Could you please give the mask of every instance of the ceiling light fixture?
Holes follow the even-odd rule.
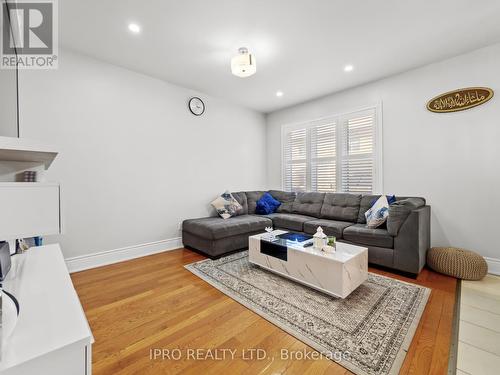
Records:
[[[285,94],[281,91],[277,91],[276,94],[277,97],[281,97]]]
[[[140,32],[141,30],[140,26],[134,23],[130,23],[128,26],[128,29],[132,32],[136,34]]]
[[[354,69],[353,65],[347,65],[344,67],[344,71],[346,72],[350,72]]]
[[[238,54],[231,59],[231,71],[233,75],[243,78],[248,77],[256,73],[256,61],[254,56],[250,53],[246,47],[242,47],[238,49]]]

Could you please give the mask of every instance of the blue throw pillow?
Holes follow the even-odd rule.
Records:
[[[269,214],[274,213],[281,204],[281,202],[275,199],[270,193],[266,192],[262,196],[256,203],[256,208],[255,212],[260,215],[265,215]]]

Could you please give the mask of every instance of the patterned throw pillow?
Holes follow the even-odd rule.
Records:
[[[390,195],[386,195],[389,206],[396,202],[396,198],[395,195],[389,196]],[[370,207],[374,205],[377,200],[377,198],[375,198],[371,201],[370,206]]]
[[[381,225],[386,221],[388,216],[389,204],[386,196],[382,195],[374,204],[370,209],[366,211],[365,215],[367,223],[367,228],[376,228]]]
[[[211,205],[215,208],[217,212],[223,219],[227,219],[233,216],[235,216],[238,211],[242,209],[241,204],[234,198],[230,192],[226,191],[213,201],[212,200]]]

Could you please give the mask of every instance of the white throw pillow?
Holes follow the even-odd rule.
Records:
[[[367,228],[376,228],[384,223],[387,219],[389,212],[388,213],[389,206],[386,195],[382,195],[373,205],[370,209],[365,212],[365,216],[367,223]]]
[[[223,219],[227,219],[231,217],[236,215],[237,211],[241,210],[242,208],[241,204],[234,198],[230,192],[226,191],[213,201],[212,200],[211,205],[215,208],[217,212]]]

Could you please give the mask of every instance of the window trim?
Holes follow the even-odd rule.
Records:
[[[380,194],[384,191],[383,180],[383,111],[382,102],[374,104],[342,111],[334,114],[300,122],[284,124],[281,125],[281,137],[280,141],[281,157],[281,190],[285,189],[285,142],[286,133],[292,130],[303,128],[309,128],[317,124],[317,122],[330,121],[336,121],[338,131],[341,118],[354,113],[371,110],[375,110],[374,141],[374,147],[373,156],[374,160],[373,185],[372,194]],[[311,191],[311,187],[310,168],[307,168],[306,191]],[[337,133],[337,150],[340,151],[340,137]],[[310,165],[310,155],[307,151],[307,165]],[[340,172],[341,171],[337,171],[337,178]],[[337,191],[337,193],[343,193],[343,191]]]

